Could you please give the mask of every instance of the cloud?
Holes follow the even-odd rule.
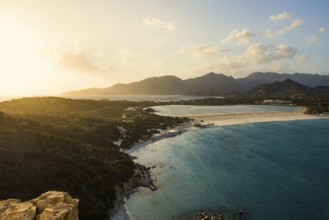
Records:
[[[300,62],[306,62],[310,60],[309,56],[305,55],[297,55],[299,56],[295,56],[295,60],[299,61]]]
[[[316,42],[320,39],[319,36],[315,35],[313,35],[309,37],[306,42],[308,45],[312,44]]]
[[[125,48],[127,49],[124,49],[120,51],[119,52],[120,59],[122,64],[125,64],[130,63],[136,60],[139,56],[139,55],[132,52],[131,51],[129,48]]]
[[[245,60],[243,56],[238,56],[234,57],[226,57],[222,59],[217,67],[218,68],[220,68],[224,70],[237,69],[246,66],[248,63],[246,59]]]
[[[59,55],[59,57],[57,61],[59,65],[67,69],[88,73],[104,73],[109,72],[111,68],[109,66],[105,67],[105,66],[95,62],[88,56],[87,55],[84,51],[81,50],[76,52],[70,51],[61,51]]]
[[[325,28],[323,26],[319,28],[319,33],[321,33],[325,32]]]
[[[272,15],[268,18],[273,21],[280,20],[285,20],[290,19],[293,15],[293,13],[287,12],[284,12],[280,13],[276,15]]]
[[[196,70],[197,73],[204,72],[215,72],[229,74],[240,77],[247,73],[258,71],[272,71],[289,72],[293,72],[289,63],[284,63],[285,60],[290,61],[288,60],[294,58],[299,60],[304,59],[308,59],[308,56],[300,56],[296,58],[297,49],[291,47],[287,45],[282,44],[278,45],[273,45],[255,44],[251,45],[243,52],[234,56],[229,57],[225,57],[216,62],[209,65],[206,65]]]
[[[239,55],[231,57],[225,57],[218,62],[204,67],[203,68],[198,70],[198,72],[215,72],[227,74],[240,75],[248,69],[249,63],[248,64],[248,59],[242,54]]]
[[[249,42],[254,36],[254,34],[248,29],[244,29],[240,31],[236,28],[231,32],[229,34],[226,38],[222,39],[222,42],[225,43],[236,43],[240,45],[245,45],[249,44]]]
[[[249,62],[260,64],[269,63],[276,60],[292,58],[296,55],[297,51],[297,49],[291,47],[283,44],[281,44],[277,46],[276,47],[271,45],[269,46],[261,44],[256,44],[248,47],[245,53],[245,56],[251,61]]]
[[[169,30],[176,30],[176,27],[174,23],[170,22],[168,23],[164,22],[157,18],[153,17],[146,17],[143,21],[143,25],[149,27],[157,28],[161,28]]]
[[[285,27],[284,31],[285,30],[288,31],[292,31],[302,26],[303,24],[303,20],[299,19],[295,19],[289,26]]]
[[[227,48],[222,48],[213,46],[205,45],[192,45],[192,46],[180,48],[177,52],[180,53],[187,53],[191,52],[196,59],[200,59],[200,60],[213,58],[214,57],[221,53],[228,52],[229,52],[232,50]]]
[[[285,33],[290,32],[302,26],[303,24],[303,20],[299,19],[296,19],[292,21],[292,23],[288,26],[287,26],[282,29],[275,32],[273,32],[270,30],[269,29],[263,32],[262,31],[262,35],[272,38],[284,35]]]
[[[306,41],[306,42],[308,45],[312,44],[316,42],[320,39],[319,35],[315,35],[317,34],[310,36]],[[318,31],[319,34],[323,33],[324,31],[325,33],[325,28],[322,26],[321,26]]]

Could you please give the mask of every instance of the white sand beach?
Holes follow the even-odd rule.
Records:
[[[299,120],[313,119],[322,118],[319,116],[303,114],[303,110],[296,112],[277,112],[255,113],[246,113],[236,114],[214,115],[185,115],[185,116],[196,120],[203,121],[203,123],[213,124],[216,126],[233,125],[249,123],[266,122],[282,121]]]

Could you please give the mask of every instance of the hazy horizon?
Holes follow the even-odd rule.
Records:
[[[128,83],[155,76],[174,75],[182,79],[193,78],[211,72],[220,73],[237,78],[245,77],[253,72],[305,73],[329,75],[329,35],[327,29],[329,25],[329,16],[327,12],[329,2],[325,0],[313,1],[265,1],[256,0],[251,4],[242,0],[233,0],[177,1],[173,0],[159,1],[98,0],[81,2],[77,0],[67,1],[61,0],[53,1],[28,0],[23,2],[16,0],[0,0],[0,28],[2,34],[0,44],[0,72],[1,76],[0,87],[0,96],[24,96],[59,95],[64,92],[94,87],[103,88],[118,83]]]

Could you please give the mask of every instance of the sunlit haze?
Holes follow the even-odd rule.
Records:
[[[0,72],[1,76],[0,87],[0,96],[23,95],[58,95],[66,91],[95,87],[107,87],[117,83],[127,83],[153,76],[174,75],[183,79],[200,76],[212,71],[232,76],[236,78],[243,77],[257,71],[269,71],[283,73],[292,73],[299,72],[317,74],[329,74],[329,23],[329,0],[289,0],[256,0],[252,1],[238,0],[137,0],[84,0],[48,0],[0,0]]]

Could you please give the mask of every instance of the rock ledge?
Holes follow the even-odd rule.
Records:
[[[78,199],[73,199],[68,193],[62,192],[53,191],[49,191],[32,200],[23,202],[17,199],[11,199],[0,201],[0,220],[63,220],[78,220]]]

